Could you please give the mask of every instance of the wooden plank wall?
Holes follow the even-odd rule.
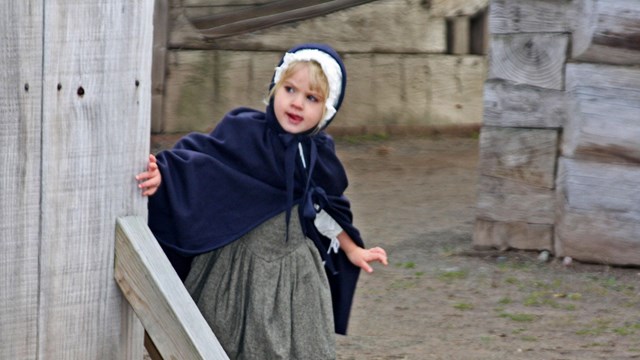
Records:
[[[1,27],[4,41],[0,44],[0,56],[3,65],[0,71],[0,135],[2,139],[1,173],[0,230],[1,234],[0,283],[3,289],[0,296],[0,359],[141,359],[143,354],[143,329],[121,294],[113,278],[115,218],[119,216],[146,213],[145,202],[137,190],[134,174],[144,169],[148,147],[151,83],[152,23],[153,1],[95,0],[81,2],[60,0],[4,2],[0,7]]]
[[[420,0],[378,0],[317,17],[238,35],[212,39],[203,31],[196,28],[190,19],[229,12],[234,9],[251,9],[252,5],[270,3],[274,1],[248,1],[198,0],[184,2],[173,0],[169,9],[171,28],[168,38],[167,76],[164,81],[164,115],[162,119],[154,119],[154,128],[167,132],[207,131],[231,108],[242,105],[261,109],[273,68],[284,50],[299,42],[328,42],[342,54],[347,67],[349,83],[344,105],[330,129],[357,132],[391,132],[433,126],[466,126],[478,128],[482,115],[482,85],[486,75],[486,58],[483,54],[484,23],[473,17],[484,14],[489,0],[424,2]],[[456,56],[447,52],[446,22],[459,23],[455,37],[461,45],[455,48]],[[470,41],[471,24],[482,35]],[[316,0],[299,3],[328,3]]]
[[[37,354],[39,269],[38,263],[40,230],[39,203],[41,189],[40,174],[41,142],[41,120],[42,39],[43,33],[42,24],[43,6],[35,1],[5,2],[0,3],[0,29],[3,39],[0,43],[0,118],[0,187],[0,290],[0,359],[35,359]]]
[[[553,250],[556,256],[568,256],[585,261],[624,265],[640,265],[640,199],[637,191],[640,175],[640,107],[640,70],[634,65],[640,65],[640,49],[637,40],[640,35],[640,3],[632,0],[531,1],[495,0],[491,4],[490,28],[493,35],[489,79],[485,84],[484,125],[481,136],[480,173],[476,230],[474,236],[474,245],[509,248]]]

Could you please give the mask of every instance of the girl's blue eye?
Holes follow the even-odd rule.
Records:
[[[308,97],[307,95],[307,99],[312,102],[318,102],[318,101],[317,97],[313,96],[314,95],[309,95]]]
[[[293,87],[291,86],[286,86],[284,87],[286,92],[291,93],[293,93],[295,91]]]

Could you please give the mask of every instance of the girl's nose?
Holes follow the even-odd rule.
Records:
[[[297,107],[295,108],[301,109],[303,105],[303,96],[296,94],[292,100],[292,106]]]

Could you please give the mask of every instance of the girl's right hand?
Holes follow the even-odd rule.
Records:
[[[149,157],[149,162],[147,167],[147,171],[139,174],[135,177],[137,181],[139,181],[138,187],[142,190],[142,196],[152,196],[156,192],[162,181],[160,172],[157,163],[157,161],[154,155],[150,154]]]

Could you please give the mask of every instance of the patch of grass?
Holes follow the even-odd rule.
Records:
[[[640,331],[640,323],[635,323],[631,324],[625,324],[624,326],[616,328],[613,329],[613,332],[619,335],[626,336],[635,334],[639,329]]]
[[[514,301],[511,298],[507,297],[502,297],[498,302],[498,304],[505,305],[511,304]]]
[[[582,300],[582,295],[579,293],[571,293],[567,295],[567,299],[575,301]]]
[[[576,331],[576,335],[583,335],[596,336],[601,335],[606,332],[606,328],[599,328],[595,327],[597,328],[590,328],[578,330]]]
[[[469,310],[471,310],[475,307],[471,304],[467,303],[458,303],[454,305],[454,308],[460,310],[464,311]]]
[[[451,270],[440,272],[438,275],[438,279],[449,283],[454,281],[457,280],[466,279],[468,276],[468,271],[466,270],[454,269],[456,270]]]
[[[454,245],[445,245],[441,247],[439,252],[441,256],[448,257],[453,256],[457,251],[458,250],[456,246]]]
[[[537,307],[545,305],[551,305],[553,308],[557,303],[550,299],[548,293],[544,291],[534,291],[525,298],[522,305],[529,306],[533,306]]]
[[[530,335],[526,335],[519,338],[524,341],[529,341],[534,342],[538,340],[538,338],[534,336]]]
[[[414,269],[416,266],[415,262],[409,261],[406,262],[398,263],[396,266],[400,268],[409,269]]]
[[[488,336],[481,336],[480,339],[482,342],[487,343],[492,342],[493,338],[494,337]]]
[[[605,346],[609,346],[608,344],[604,343],[597,342],[594,342],[580,346],[583,348],[600,347]]]
[[[418,284],[418,279],[414,278],[407,278],[403,279],[400,279],[393,282],[389,285],[388,289],[391,290],[404,290],[412,288],[415,288]]]
[[[513,321],[520,322],[531,322],[535,320],[536,316],[532,314],[518,313],[508,313],[504,312],[499,314],[499,316],[503,318],[506,318]]]
[[[601,319],[597,319],[593,322],[593,326],[583,329],[577,330],[576,333],[578,335],[592,336],[596,336],[601,335],[607,332],[611,323],[611,320]]]
[[[497,265],[497,268],[503,271],[520,270],[526,270],[530,268],[531,264],[527,262],[521,261],[511,261],[507,260],[507,261],[502,262]]]
[[[506,283],[512,285],[517,285],[521,284],[521,281],[518,279],[514,277],[508,277],[504,280],[505,282]]]

